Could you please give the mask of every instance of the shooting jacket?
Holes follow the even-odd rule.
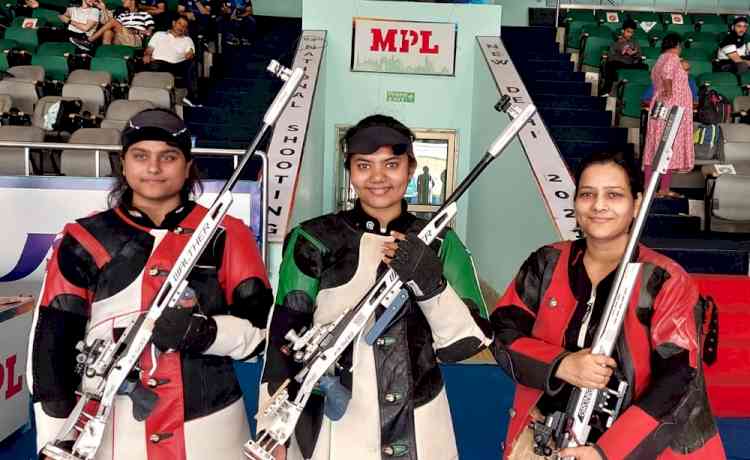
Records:
[[[273,301],[268,280],[252,231],[238,219],[226,215],[219,230],[188,277],[189,285],[196,294],[198,310],[217,321],[217,335],[212,345],[204,353],[156,352],[150,343],[139,360],[141,384],[157,394],[159,399],[153,412],[142,422],[134,419],[130,397],[116,395],[113,412],[97,455],[96,460],[172,460],[237,459],[249,432],[242,396],[232,362],[247,359],[263,349],[266,322]],[[97,338],[116,340],[127,326],[148,309],[174,263],[208,209],[191,202],[186,203],[167,215],[161,226],[157,226],[144,214],[133,208],[122,207],[102,212],[67,225],[54,243],[31,332],[28,376],[36,417],[38,450],[54,437],[77,401],[74,393],[82,379],[76,372],[76,342],[85,339],[89,343]]]
[[[314,393],[307,404],[288,449],[288,459],[362,460],[399,459],[441,460],[456,459],[457,453],[448,404],[438,360],[452,362],[468,358],[489,344],[487,328],[483,331],[477,322],[486,322],[486,311],[470,255],[454,232],[446,229],[431,245],[443,262],[443,275],[447,282],[445,289],[434,297],[418,302],[412,293],[396,320],[371,347],[359,336],[340,359],[337,373],[343,385],[353,392],[343,418],[333,422],[323,413],[324,397]],[[265,367],[261,383],[261,408],[285,380],[292,378],[291,395],[296,395],[294,377],[302,366],[282,352],[287,332],[316,324],[332,323],[345,310],[356,305],[386,268],[381,262],[383,242],[392,229],[406,234],[418,233],[427,223],[407,212],[405,202],[401,215],[384,229],[357,204],[353,210],[327,215],[305,222],[291,231],[286,240],[275,307],[271,321]],[[372,316],[364,330],[369,330],[375,320]],[[374,316],[379,317],[383,310],[379,308]]]
[[[707,397],[702,366],[703,357],[706,302],[700,297],[696,286],[684,270],[672,260],[642,245],[638,247],[637,260],[643,264],[632,294],[622,331],[617,342],[613,356],[618,365],[617,374],[629,384],[622,411],[612,426],[597,439],[594,445],[604,460],[724,459],[725,455]],[[577,284],[583,266],[584,240],[562,242],[542,247],[530,255],[508,287],[491,316],[495,338],[492,351],[501,367],[518,383],[505,444],[504,458],[508,458],[520,434],[530,424],[532,408],[566,407],[570,386],[553,376],[560,362],[570,352],[591,346],[597,323],[591,324],[583,348],[569,338],[579,336],[582,313],[589,299],[576,297],[581,291]],[[599,283],[596,298],[605,301],[614,277],[613,273]],[[705,350],[715,352],[709,343]]]

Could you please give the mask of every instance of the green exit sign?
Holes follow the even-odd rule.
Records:
[[[415,92],[393,91],[387,91],[386,96],[386,102],[405,103],[415,103]]]

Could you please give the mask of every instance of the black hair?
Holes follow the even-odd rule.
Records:
[[[387,127],[395,130],[407,137],[413,142],[416,138],[413,132],[401,122],[394,118],[383,114],[376,114],[365,117],[356,124],[348,129],[340,140],[340,147],[344,157],[344,164],[346,169],[350,170],[350,159],[351,155],[347,150],[347,146],[353,137],[361,130],[372,127]],[[412,167],[416,166],[416,159],[413,155],[409,155],[409,166]]]
[[[682,38],[679,34],[675,33],[669,33],[662,39],[661,50],[662,53],[668,50],[678,47],[682,42]]]
[[[590,155],[584,158],[579,165],[575,175],[576,195],[577,196],[579,184],[584,171],[590,166],[598,164],[607,164],[612,163],[619,166],[623,169],[627,176],[632,196],[636,198],[638,194],[643,192],[643,184],[641,171],[637,166],[631,156],[621,152],[598,152]]]
[[[132,204],[133,191],[123,174],[122,162],[125,152],[121,152],[119,161],[114,169],[115,183],[110,191],[108,195],[107,201],[110,208],[116,208],[124,205],[128,205]],[[194,160],[193,160],[189,168],[188,175],[180,192],[181,201],[185,202],[189,200],[192,194],[194,196],[200,195],[203,191],[203,184],[200,178],[200,173]]]
[[[637,25],[635,21],[633,19],[629,18],[624,21],[622,29],[624,30],[627,29],[637,29]]]

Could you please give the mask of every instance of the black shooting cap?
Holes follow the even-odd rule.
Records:
[[[400,155],[405,153],[414,158],[412,139],[408,136],[391,127],[379,125],[375,125],[360,129],[346,142],[344,155],[348,156],[355,153],[364,154],[369,154],[373,153],[383,146],[391,146],[395,155]]]
[[[122,152],[126,152],[131,145],[144,140],[157,141],[163,141],[180,149],[187,160],[191,159],[192,142],[190,132],[181,118],[172,111],[165,109],[146,109],[133,116],[128,122],[121,135]]]

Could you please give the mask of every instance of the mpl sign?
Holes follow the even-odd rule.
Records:
[[[0,297],[0,441],[28,422],[29,393],[27,387],[26,365],[28,336],[32,321],[32,306],[33,299],[29,297],[17,298],[10,304],[5,304],[6,298]]]
[[[354,31],[352,65],[352,70],[387,73],[401,73],[451,76],[455,74],[456,31],[456,25],[452,23],[440,23],[354,18]]]

